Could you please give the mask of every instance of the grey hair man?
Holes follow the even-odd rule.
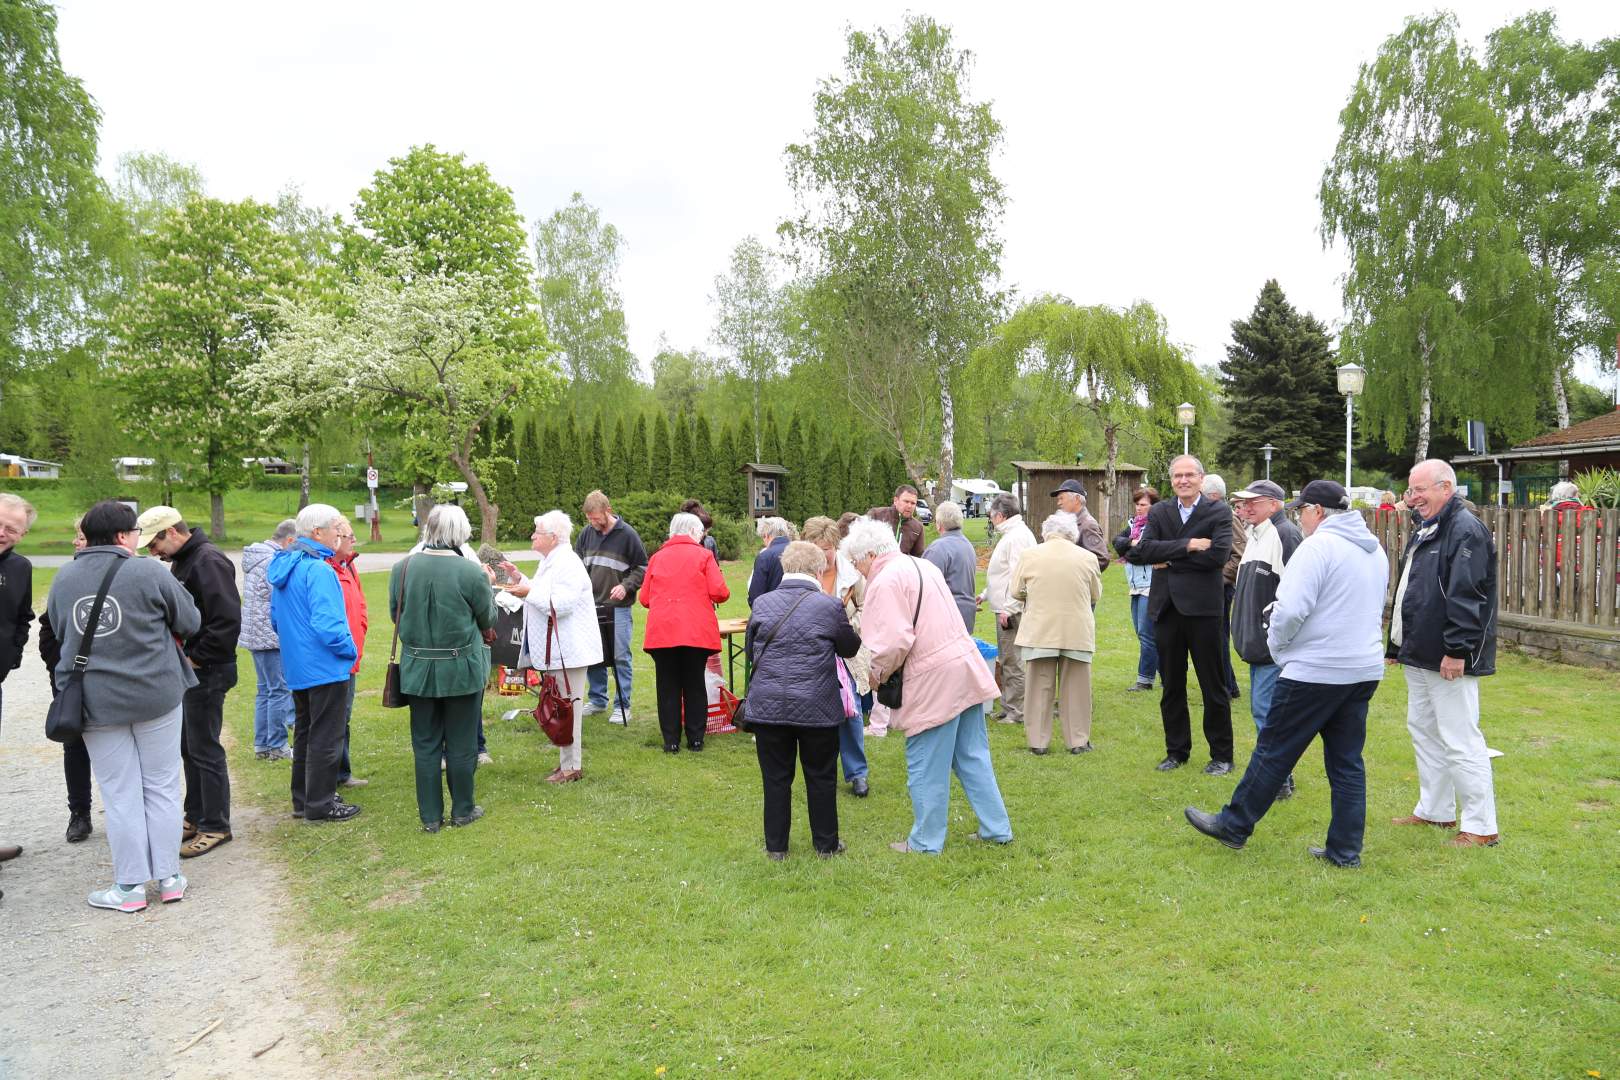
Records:
[[[15,545],[28,533],[38,514],[31,504],[13,493],[3,492],[0,496],[0,684],[10,672],[19,667],[35,616],[32,607],[32,567],[30,561],[15,552]],[[21,854],[20,845],[0,844],[0,863]]]
[[[290,789],[294,814],[313,821],[348,821],[361,811],[336,794],[348,698],[349,678],[358,656],[336,570],[327,562],[336,551],[339,527],[346,520],[334,506],[312,502],[296,518],[297,537],[287,549],[274,554],[266,574],[271,590],[271,618],[279,640],[285,677],[293,695],[295,715],[294,748]]]
[[[1086,492],[1082,484],[1077,480],[1071,478],[1063,481],[1051,494],[1056,500],[1059,511],[1073,515],[1076,519],[1080,535],[1080,545],[1094,554],[1098,560],[1099,571],[1106,570],[1110,557],[1101,526],[1088,510]]]
[[[1010,588],[1021,554],[1038,543],[1021,515],[1018,500],[1010,493],[1000,493],[990,501],[989,518],[996,539],[986,571],[986,585],[980,597],[995,615],[999,678],[1002,690],[1001,709],[997,717],[1000,722],[1011,724],[1022,723],[1025,682],[1024,668],[1016,641],[1022,605],[1011,593]]]
[[[1220,474],[1206,474],[1201,485],[1201,494],[1214,503],[1224,503],[1233,513],[1232,535],[1233,547],[1223,571],[1225,608],[1223,612],[1222,629],[1223,646],[1222,654],[1229,698],[1237,700],[1241,695],[1231,660],[1231,615],[1237,574],[1247,540],[1243,525],[1243,519],[1237,514],[1235,506],[1227,502],[1227,485]]]
[[[779,517],[762,517],[756,524],[756,532],[765,545],[755,557],[747,593],[750,609],[760,596],[773,590],[780,584],[783,574],[780,562],[780,556],[792,539],[787,521]]]
[[[256,674],[256,691],[254,711],[254,752],[259,760],[290,760],[293,754],[286,744],[296,721],[292,699],[283,673],[279,641],[271,621],[270,592],[266,571],[275,554],[290,547],[296,537],[296,521],[290,517],[279,523],[269,538],[247,545],[242,556],[242,621],[239,645],[250,653]]]
[[[1232,642],[1240,658],[1250,666],[1249,702],[1257,733],[1263,730],[1280,668],[1270,653],[1266,638],[1268,614],[1284,575],[1285,566],[1303,539],[1300,528],[1290,520],[1284,508],[1285,491],[1271,480],[1257,480],[1229,497],[1236,518],[1243,523],[1240,529],[1247,537],[1229,607]],[[1293,775],[1288,776],[1277,798],[1288,798],[1294,793]]]
[[[935,508],[933,523],[937,533],[937,541],[927,546],[923,557],[939,569],[949,586],[968,633],[972,634],[979,602],[975,594],[977,555],[972,543],[962,534],[963,514],[960,506],[952,501],[944,501]]]
[[[1497,590],[1495,543],[1489,529],[1456,498],[1456,474],[1446,461],[1428,458],[1410,470],[1408,494],[1421,519],[1403,553],[1386,654],[1389,664],[1401,664],[1408,688],[1408,728],[1413,741],[1420,792],[1412,814],[1393,819],[1396,825],[1461,826],[1449,843],[1455,847],[1495,846],[1498,839],[1491,761],[1479,724],[1479,679],[1495,673]]]

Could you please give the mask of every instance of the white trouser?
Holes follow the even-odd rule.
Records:
[[[1461,831],[1482,835],[1496,835],[1497,831],[1491,764],[1479,725],[1479,678],[1465,675],[1448,681],[1437,672],[1403,665],[1408,691],[1408,726],[1413,742],[1420,787],[1419,801],[1412,813],[1429,821],[1457,821]]]
[[[578,770],[582,768],[582,738],[584,707],[584,697],[588,689],[586,667],[568,668],[565,673],[560,670],[552,673],[557,677],[560,689],[571,693],[570,700],[574,703],[573,740],[570,746],[560,748],[560,768],[564,770]]]
[[[183,709],[178,703],[171,712],[127,726],[85,729],[83,737],[101,791],[116,883],[128,885],[166,878],[178,874],[182,824],[180,741]]]

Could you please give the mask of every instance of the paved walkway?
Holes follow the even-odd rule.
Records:
[[[22,844],[23,855],[0,869],[0,1078],[81,1080],[85,1077],[210,1078],[285,1080],[353,1076],[363,1063],[323,1056],[316,1043],[321,1030],[340,1021],[341,1010],[314,1006],[308,991],[321,985],[288,941],[298,922],[282,880],[283,866],[269,852],[268,817],[239,802],[233,805],[233,841],[217,851],[184,864],[191,888],[183,902],[162,906],[153,893],[147,911],[133,915],[89,908],[84,896],[112,879],[99,790],[94,793],[93,836],[73,846],[63,840],[67,818],[61,747],[43,738],[43,716],[50,697],[45,671],[31,644],[23,664],[4,680],[0,749],[0,841]],[[221,1023],[193,1047],[182,1049],[217,1020]]]

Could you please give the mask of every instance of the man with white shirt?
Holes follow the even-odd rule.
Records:
[[[1000,493],[990,502],[989,517],[991,525],[999,536],[987,566],[986,585],[980,596],[996,616],[996,635],[1002,692],[1000,713],[997,718],[1002,723],[1015,724],[1023,722],[1024,670],[1016,639],[1022,604],[1010,595],[1010,585],[1022,552],[1036,545],[1037,540],[1022,518],[1018,501],[1010,493]]]

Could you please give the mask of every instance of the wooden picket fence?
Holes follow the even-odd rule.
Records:
[[[1620,598],[1620,511],[1591,509],[1556,511],[1527,508],[1485,508],[1479,514],[1495,538],[1500,612],[1589,627],[1617,628],[1617,602]],[[1406,513],[1368,510],[1362,512],[1389,557],[1391,570],[1387,603],[1395,591],[1400,558],[1412,530]]]

